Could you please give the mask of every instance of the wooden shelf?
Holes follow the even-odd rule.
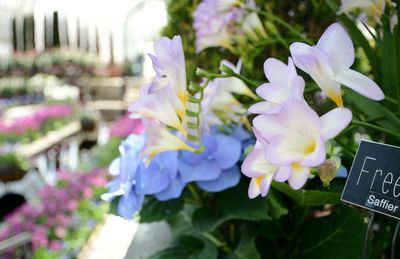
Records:
[[[81,125],[79,121],[75,121],[58,130],[55,130],[48,133],[43,137],[28,144],[18,147],[15,151],[19,154],[26,157],[32,157],[46,150],[59,143],[63,140],[78,133],[81,129]]]

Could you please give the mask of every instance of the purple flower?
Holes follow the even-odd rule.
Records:
[[[205,134],[202,140],[205,148],[204,152],[198,154],[185,151],[182,151],[181,159],[179,160],[178,167],[181,178],[184,183],[193,182],[198,182],[200,187],[208,191],[219,191],[233,186],[238,183],[240,176],[235,168],[238,161],[241,155],[241,143],[237,139],[221,134],[213,135]]]
[[[368,77],[350,68],[354,62],[355,58],[355,51],[351,39],[343,27],[339,23],[334,23],[328,27],[319,40],[316,46],[310,46],[304,43],[296,42],[290,45],[290,49],[295,65],[302,70],[310,75],[317,84],[326,95],[335,102],[337,106],[342,107],[343,105],[341,90],[341,84],[346,86],[364,96],[373,100],[382,100],[386,97],[378,85]]]
[[[207,48],[212,47],[222,47],[228,49],[233,49],[234,44],[243,44],[243,42],[249,42],[242,37],[247,36],[251,41],[256,42],[266,37],[267,36],[262,24],[256,12],[247,12],[247,9],[255,9],[255,3],[253,0],[249,0],[242,4],[240,1],[224,0],[203,0],[198,6],[193,14],[194,20],[193,26],[196,33],[196,52],[198,53]]]
[[[114,122],[111,127],[110,132],[110,136],[113,137],[126,137],[130,135],[131,134],[139,134],[143,132],[144,128],[144,127],[141,120],[139,119],[132,119],[129,114],[126,114]]]

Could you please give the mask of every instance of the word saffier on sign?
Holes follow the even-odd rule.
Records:
[[[359,206],[391,216],[400,219],[400,148],[393,146],[363,140],[360,144],[342,195],[342,200]]]

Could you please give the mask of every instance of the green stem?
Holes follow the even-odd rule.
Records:
[[[203,204],[202,200],[193,183],[190,183],[187,185],[190,192],[193,198],[197,203],[200,206],[204,205]]]
[[[372,129],[377,130],[383,133],[385,133],[394,137],[400,138],[400,133],[398,133],[394,131],[387,129],[365,122],[361,121],[353,120],[351,124],[365,127]]]
[[[345,144],[339,140],[335,138],[335,142],[339,144],[346,152],[354,158],[355,154],[355,151],[354,151],[348,147],[349,146]]]
[[[216,246],[220,248],[225,252],[229,254],[233,253],[232,252],[232,250],[228,247],[226,243],[222,242],[212,235],[212,234],[206,232],[201,234],[210,241]]]
[[[293,34],[299,37],[305,41],[307,43],[311,45],[315,44],[314,43],[303,35],[301,32],[293,28],[294,27],[279,17],[267,12],[259,10],[252,8],[247,8],[247,10],[254,12],[256,12],[261,15],[265,16],[267,19],[271,19],[271,21],[274,21],[284,27]]]

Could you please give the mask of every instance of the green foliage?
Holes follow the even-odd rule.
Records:
[[[294,190],[285,183],[273,182],[272,187],[277,190],[281,192],[289,197],[299,205],[302,206],[320,206],[326,204],[335,204],[340,202],[340,193],[331,192],[327,191],[311,190],[306,190],[302,189],[298,190]]]
[[[217,259],[217,250],[215,246],[210,242],[206,240],[197,238],[193,236],[181,236],[173,242],[173,244],[168,248],[159,252],[149,258],[152,259],[174,259],[178,258],[197,259]]]
[[[93,151],[93,155],[94,159],[96,162],[96,166],[99,168],[105,168],[109,165],[110,165],[113,160],[119,156],[119,146],[122,140],[119,138],[112,138],[103,146],[96,147]]]
[[[357,258],[362,250],[365,225],[361,216],[357,211],[347,208],[341,208],[334,211],[331,216],[316,219],[308,222],[304,225],[304,243],[300,249],[300,258],[320,258],[323,254],[325,258]]]
[[[170,218],[178,213],[182,210],[183,206],[183,199],[174,199],[163,202],[158,201],[155,197],[147,197],[144,204],[143,203],[143,208],[140,212],[140,222],[144,223],[147,222],[151,222],[169,219]]]

